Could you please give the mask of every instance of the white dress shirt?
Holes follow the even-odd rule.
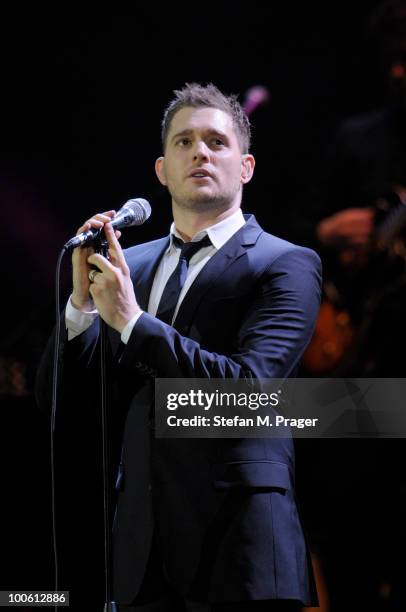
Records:
[[[190,259],[185,282],[180,293],[172,323],[177,315],[181,303],[196,277],[210,259],[246,222],[240,208],[235,213],[214,225],[204,229],[193,236],[192,241],[198,241],[208,235],[212,244],[202,248]],[[149,299],[147,312],[155,317],[165,285],[178,264],[180,253],[180,248],[176,248],[172,241],[174,235],[182,240],[173,222],[170,229],[170,243],[159,264],[155,275]],[[87,312],[81,311],[74,307],[70,298],[67,304],[65,314],[66,327],[68,331],[68,341],[88,329],[98,315],[97,309]],[[143,312],[139,312],[128,322],[121,334],[121,341],[126,344],[136,323]]]

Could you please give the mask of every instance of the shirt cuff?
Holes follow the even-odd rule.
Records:
[[[142,310],[135,315],[130,320],[124,328],[121,333],[121,341],[125,344],[129,343],[128,342],[133,329],[136,323],[143,312]]]
[[[65,322],[68,333],[68,342],[88,329],[98,316],[98,311],[95,309],[91,311],[82,311],[73,306],[72,302],[70,297],[67,303],[65,311]]]

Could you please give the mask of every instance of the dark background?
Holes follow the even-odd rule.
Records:
[[[14,286],[16,269],[23,265],[24,273],[18,284],[18,300],[13,300],[13,318],[51,299],[54,264],[60,244],[75,232],[79,224],[96,211],[119,207],[128,197],[141,196],[150,199],[154,211],[150,222],[141,230],[129,230],[123,242],[140,241],[167,231],[170,218],[169,201],[154,175],[153,164],[160,151],[160,123],[164,106],[170,101],[172,90],[187,81],[213,82],[226,91],[241,94],[241,99],[250,86],[263,83],[271,92],[271,102],[253,114],[253,151],[257,157],[256,180],[246,189],[245,208],[255,213],[268,230],[289,235],[289,204],[295,204],[310,161],[328,140],[338,118],[378,106],[383,94],[364,35],[365,19],[375,2],[333,3],[321,10],[302,8],[289,4],[278,10],[254,1],[240,11],[229,3],[210,4],[199,9],[169,7],[156,9],[137,6],[133,12],[97,13],[91,16],[70,12],[23,15],[3,18],[1,35],[2,55],[2,154],[1,158],[2,244],[8,254],[6,277]]]
[[[286,3],[279,9],[268,3],[253,1],[239,5],[228,2],[161,6],[135,4],[131,10],[98,10],[89,15],[78,9],[16,9],[12,15],[3,13],[0,27],[2,112],[0,171],[2,279],[0,355],[1,431],[4,438],[3,485],[2,558],[5,564],[0,589],[52,589],[47,415],[38,411],[33,398],[33,381],[39,357],[54,323],[54,272],[59,248],[89,216],[98,211],[120,207],[129,197],[140,196],[149,199],[153,210],[150,221],[141,228],[125,231],[123,245],[160,236],[168,231],[171,217],[169,199],[154,175],[153,164],[160,151],[160,123],[163,109],[170,99],[172,90],[189,81],[214,82],[222,91],[244,94],[252,85],[261,84],[270,89],[271,101],[253,114],[253,151],[257,159],[256,176],[244,193],[245,210],[254,213],[265,230],[290,238],[292,215],[301,205],[302,190],[340,118],[378,107],[386,96],[365,33],[365,20],[377,2],[327,2],[323,9]],[[79,506],[93,506],[100,491],[95,485],[71,492],[80,497]],[[66,465],[79,462],[74,434],[67,445]],[[65,261],[63,297],[69,292],[69,263]],[[303,488],[302,502],[309,512],[312,501]],[[345,559],[341,565],[345,581]]]

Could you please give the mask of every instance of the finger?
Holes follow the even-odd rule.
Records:
[[[127,266],[121,246],[110,223],[107,223],[104,228],[105,235],[108,242],[109,248],[109,252],[110,260],[117,265],[123,269],[127,267]]]
[[[94,303],[95,301],[95,297],[93,293],[94,287],[94,283],[91,283],[89,286],[89,293],[91,297],[93,300]]]
[[[99,213],[95,214],[92,218],[88,219],[77,231],[77,235],[83,232],[86,232],[92,228],[96,229],[100,229],[114,217],[116,213],[113,209],[112,211],[107,211],[103,213]]]
[[[103,273],[107,274],[114,271],[114,267],[105,257],[98,253],[94,253],[88,257],[87,262],[91,265],[95,266],[97,268]]]
[[[93,228],[94,229],[98,229],[98,230],[102,229],[104,225],[107,220],[110,220],[109,217],[105,217],[106,221],[102,221],[102,220],[95,218],[93,218],[89,220],[82,226],[77,230],[77,235],[83,232],[86,232]]]
[[[101,277],[102,274],[103,273],[98,270],[94,268],[93,268],[89,271],[88,275],[89,281],[93,284],[97,282],[97,277]]]

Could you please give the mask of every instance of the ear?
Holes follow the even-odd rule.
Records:
[[[249,154],[243,154],[241,162],[241,182],[244,184],[248,183],[252,178],[255,166],[255,159],[253,155]]]
[[[167,185],[165,172],[164,157],[162,156],[156,160],[155,165],[155,171],[158,178],[162,185],[166,186]]]

